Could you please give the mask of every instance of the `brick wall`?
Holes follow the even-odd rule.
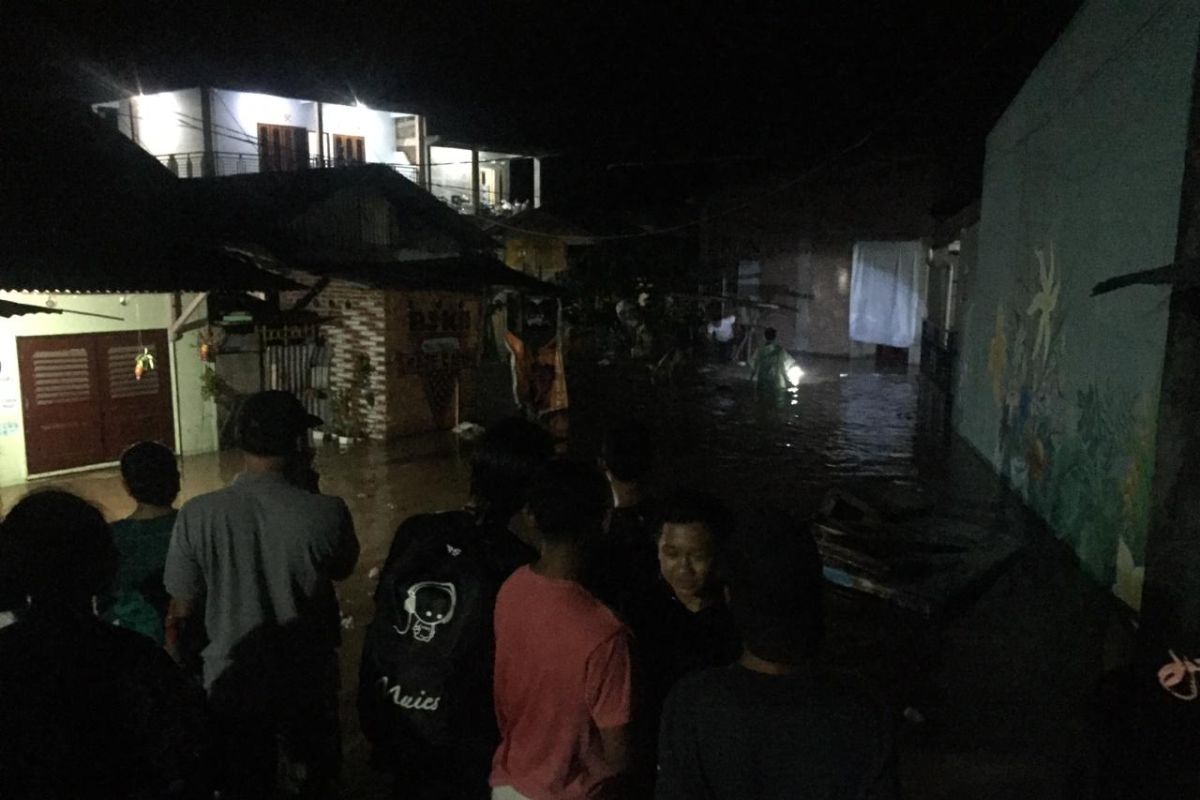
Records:
[[[329,319],[321,326],[330,350],[330,387],[333,392],[347,388],[350,384],[356,353],[365,353],[375,369],[370,378],[368,391],[374,403],[364,400],[361,405],[369,438],[384,439],[388,434],[388,392],[387,388],[388,360],[385,292],[335,280],[314,300],[310,307]]]

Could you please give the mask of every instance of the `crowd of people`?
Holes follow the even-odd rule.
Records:
[[[381,568],[357,677],[358,721],[373,750],[372,765],[390,774],[395,798],[530,800],[589,798],[894,798],[898,793],[890,715],[871,694],[817,665],[823,627],[821,560],[810,534],[783,513],[733,514],[714,496],[690,490],[654,492],[651,436],[635,422],[608,430],[597,463],[559,458],[549,435],[533,422],[510,418],[491,426],[474,447],[468,496],[461,509],[413,516],[400,524]],[[66,491],[39,490],[15,504],[0,527],[0,797],[339,797],[342,746],[338,709],[340,617],[334,583],[352,574],[360,551],[347,504],[319,491],[305,432],[319,422],[286,392],[264,392],[246,399],[236,421],[245,467],[230,485],[173,508],[180,484],[174,457],[162,444],[140,443],[123,454],[120,472],[137,510],[111,527],[93,506]]]

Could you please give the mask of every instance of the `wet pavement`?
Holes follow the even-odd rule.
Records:
[[[1109,595],[1080,575],[1069,553],[1009,496],[983,463],[961,443],[931,444],[916,420],[917,382],[910,374],[876,374],[862,363],[813,361],[799,389],[775,404],[758,401],[735,368],[709,372],[700,385],[654,387],[645,371],[613,367],[573,367],[569,449],[590,456],[607,421],[635,416],[653,429],[661,453],[655,476],[661,490],[680,484],[708,488],[739,508],[771,504],[808,516],[832,486],[873,498],[896,489],[922,497],[922,512],[902,522],[909,535],[956,542],[937,567],[910,548],[899,555],[926,566],[908,584],[923,584],[936,600],[924,614],[861,592],[830,586],[827,661],[858,673],[888,700],[902,720],[901,763],[906,798],[1075,798],[1091,796],[1103,731],[1097,690],[1103,668],[1121,662],[1129,649],[1129,630]],[[364,625],[371,615],[372,570],[382,562],[397,523],[412,513],[456,507],[465,496],[469,447],[450,434],[410,438],[393,445],[360,444],[343,453],[333,445],[321,447],[317,463],[324,491],[347,499],[364,547],[355,575],[339,587],[345,627],[342,654],[347,797],[384,797],[385,784],[366,767],[367,751],[354,715],[354,684]],[[131,511],[115,470],[101,470],[53,480],[97,502],[112,520]],[[229,453],[185,458],[183,500],[223,484],[237,471],[238,458]],[[0,489],[0,501],[8,508],[25,489]],[[486,423],[504,404],[494,402],[475,419]],[[504,397],[506,375],[495,371],[495,394]]]

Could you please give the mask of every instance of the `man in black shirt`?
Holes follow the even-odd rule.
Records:
[[[585,558],[583,582],[590,592],[626,621],[642,605],[657,582],[657,513],[645,484],[653,464],[653,445],[649,431],[640,423],[628,421],[608,427],[602,440],[599,465],[608,479],[613,498],[613,508],[605,532],[589,545]]]
[[[757,514],[742,523],[739,534],[722,561],[732,611],[744,645],[743,654],[734,666],[699,671],[681,680],[668,699],[662,719],[656,797],[660,800],[783,798],[889,800],[899,797],[891,722],[885,708],[843,678],[825,673],[813,664],[822,629],[820,558],[813,540],[780,514]]]

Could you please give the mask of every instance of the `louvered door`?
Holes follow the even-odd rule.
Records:
[[[99,384],[95,352],[91,335],[18,337],[18,357],[21,383],[28,472],[34,474],[105,461]]]
[[[171,399],[170,368],[166,334],[161,330],[96,335],[95,341],[100,369],[100,386],[103,399],[103,418],[105,461],[117,460],[127,446],[141,440],[159,441],[174,449],[174,429]],[[145,348],[155,357],[156,369],[144,372],[140,380],[134,373],[135,358]]]
[[[18,338],[18,355],[21,377],[28,473],[33,474],[115,461],[126,446],[140,440],[158,440],[173,448],[175,444],[168,347],[164,330],[113,333]],[[156,357],[157,369],[145,372],[139,381],[134,374],[134,359],[145,347]]]

